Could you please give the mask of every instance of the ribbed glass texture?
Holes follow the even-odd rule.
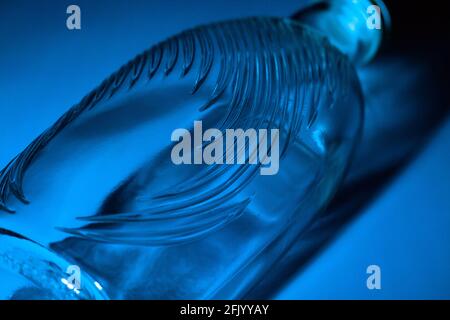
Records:
[[[31,239],[73,264],[79,265],[83,273],[103,284],[104,297],[121,298],[242,298],[263,276],[331,198],[344,174],[361,131],[363,103],[359,82],[351,62],[321,35],[298,22],[279,18],[253,18],[213,24],[186,31],[154,46],[126,64],[86,96],[39,136],[0,172],[0,206],[3,210],[1,225]],[[274,175],[260,175],[260,165],[218,164],[175,165],[171,160],[171,151],[175,143],[169,138],[176,128],[186,128],[193,133],[193,121],[202,121],[203,132],[210,128],[225,129],[279,129],[280,153],[279,172]],[[20,282],[6,293],[0,292],[4,297],[23,292],[27,282]],[[17,273],[39,287],[40,275]],[[5,257],[5,248],[0,246],[0,257]]]

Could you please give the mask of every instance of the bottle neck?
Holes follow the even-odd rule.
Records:
[[[352,60],[354,64],[359,65],[368,63],[376,54],[381,44],[383,32],[390,28],[390,20],[389,13],[382,0],[312,0],[310,5],[292,16],[291,18],[316,30],[326,36],[332,44],[338,48]]]

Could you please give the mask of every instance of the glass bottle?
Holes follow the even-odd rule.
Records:
[[[380,33],[368,30],[364,19],[370,1],[338,1],[321,2],[291,18],[252,18],[216,23],[185,31],[150,48],[126,64],[81,100],[39,136],[0,172],[0,208],[15,215],[0,215],[0,226],[31,239],[69,263],[79,266],[91,283],[101,283],[102,297],[160,299],[242,298],[270,269],[311,221],[312,217],[325,207],[337,189],[345,173],[362,130],[363,99],[354,64],[369,61],[379,44]],[[246,134],[253,131],[257,133],[257,145],[247,144],[245,150],[226,144],[219,136],[201,137],[210,128],[225,135],[227,129],[243,129],[236,139],[251,140]],[[192,163],[175,163],[172,156],[176,145],[189,136],[193,137],[187,155]],[[205,163],[205,149],[217,146],[224,158],[230,152],[235,155],[230,163]],[[19,274],[34,283],[39,283],[31,274]],[[96,288],[92,287],[87,296],[96,299]],[[261,156],[258,152],[263,146],[267,151]],[[257,152],[256,164],[250,160]]]

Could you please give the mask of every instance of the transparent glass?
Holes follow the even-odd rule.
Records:
[[[359,81],[351,62],[321,34],[294,20],[278,18],[251,18],[208,25],[186,31],[154,46],[120,68],[39,136],[0,173],[0,207],[12,214],[0,215],[0,226],[32,239],[70,263],[80,266],[82,273],[102,284],[105,297],[159,299],[242,298],[267,272],[330,199],[341,181],[361,132],[363,104]],[[171,160],[171,133],[179,127],[193,131],[193,122],[203,121],[203,128],[279,129],[280,153],[279,173],[262,176],[257,165],[175,165]],[[39,278],[21,274],[39,284]],[[18,281],[15,289],[8,292],[21,291],[22,287]],[[0,247],[0,257],[5,255],[5,247]]]

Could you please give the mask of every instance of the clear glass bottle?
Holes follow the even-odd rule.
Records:
[[[295,18],[251,18],[212,24],[186,31],[154,46],[126,64],[62,116],[55,124],[40,135],[0,173],[0,207],[16,215],[0,215],[0,226],[37,242],[70,263],[80,266],[83,274],[103,285],[103,297],[159,299],[241,298],[263,277],[320,210],[328,203],[342,179],[362,130],[363,102],[360,85],[352,63],[367,61],[374,53],[372,42],[364,42],[369,37],[378,41],[379,33],[368,34],[363,21],[337,36],[331,32],[337,26],[322,21],[333,21],[346,28],[349,20],[365,11],[369,1],[324,1],[325,5],[301,13]],[[203,132],[209,129],[279,129],[279,171],[273,175],[260,175],[261,165],[247,164],[175,165],[170,156],[175,143],[170,137],[175,129],[184,128],[193,133],[195,121],[202,121]],[[199,148],[191,148],[194,158]],[[252,150],[248,150],[245,159],[249,159]]]

